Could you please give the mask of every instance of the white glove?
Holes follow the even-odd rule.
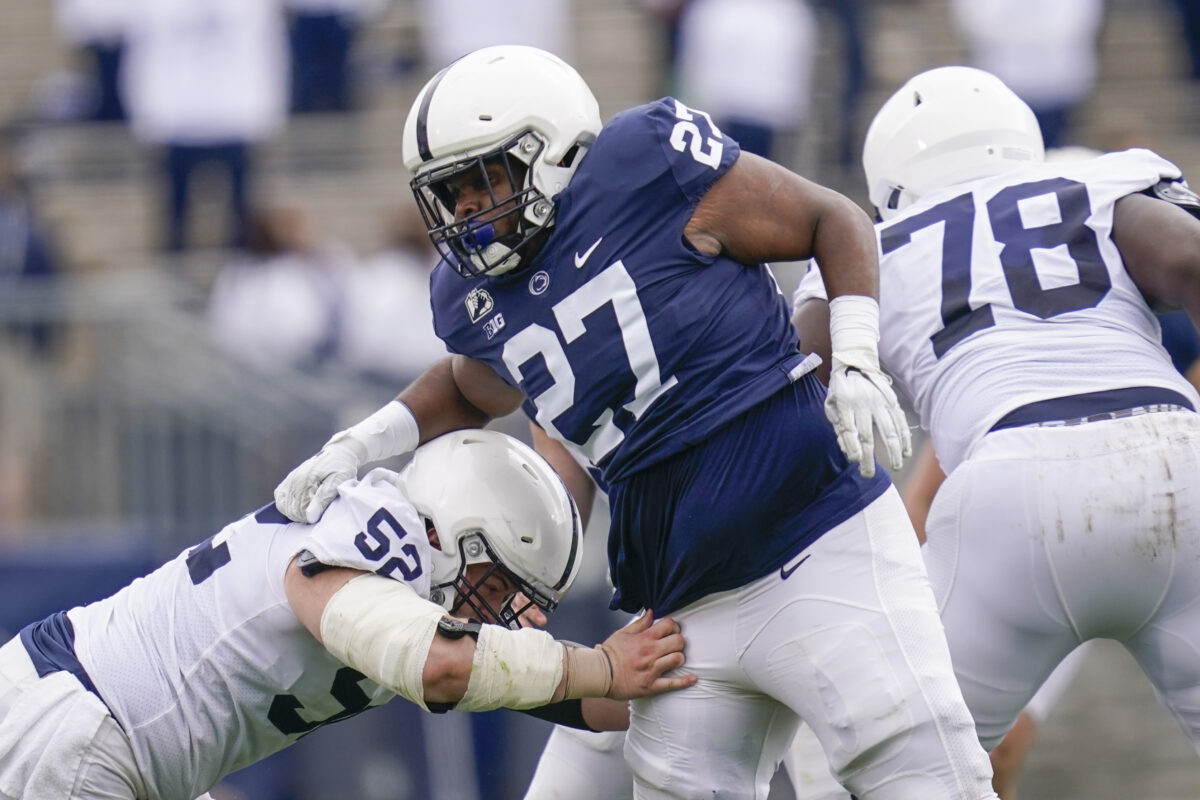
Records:
[[[418,424],[408,407],[398,401],[393,401],[354,426],[334,435],[319,452],[292,470],[276,488],[274,494],[276,507],[285,516],[299,522],[316,523],[337,494],[338,487],[346,481],[356,477],[362,464],[411,451],[416,448],[419,440]]]
[[[825,409],[828,420],[832,423],[840,448],[849,461],[858,463],[861,475],[869,479],[875,472],[873,427],[877,427],[883,438],[891,469],[897,470],[902,467],[904,458],[911,455],[911,433],[889,377],[882,372],[878,360],[878,303],[874,298],[858,295],[843,295],[830,300],[831,371]]]

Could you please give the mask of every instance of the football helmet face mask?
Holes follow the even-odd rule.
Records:
[[[434,76],[419,93],[406,120],[403,138],[404,164],[414,176],[411,185],[435,246],[448,263],[465,277],[503,274],[520,266],[536,236],[554,224],[555,198],[567,185],[601,127],[598,105],[589,87],[572,67],[548,52],[532,47],[506,45],[485,48],[466,55]],[[476,181],[482,175],[493,205],[458,217],[456,184]],[[489,168],[507,178],[508,186],[488,181]]]
[[[984,71],[968,67],[954,66],[932,69],[914,76],[886,101],[869,125],[864,144],[863,161],[870,200],[884,221],[929,192],[950,185],[1000,173],[1024,164],[1043,161],[1044,147],[1039,126],[1031,109],[998,78]]]
[[[419,447],[398,478],[399,485],[437,539],[431,566],[431,599],[450,613],[519,628],[521,614],[534,604],[547,613],[553,610],[576,578],[582,555],[582,524],[574,504],[561,479],[544,459],[522,442],[493,430],[466,430],[444,434]],[[500,574],[516,589],[498,603],[488,602],[495,589],[484,588]],[[488,564],[486,570],[467,570],[474,564]]]

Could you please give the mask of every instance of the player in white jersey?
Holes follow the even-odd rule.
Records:
[[[691,684],[694,678],[662,676],[683,663],[678,625],[668,619],[639,618],[593,649],[567,645],[524,623],[542,623],[574,580],[580,558],[581,524],[573,503],[549,465],[519,441],[493,431],[465,431],[439,437],[419,449],[401,475],[380,468],[345,484],[319,523],[294,524],[269,505],[247,516],[106,599],[34,622],[0,649],[0,798],[51,798],[192,800],[230,773],[288,746],[307,732],[385,702],[398,693],[426,710],[515,708],[585,727],[608,728],[627,725],[628,704],[594,698],[624,699]]]
[[[948,477],[930,508],[924,553],[950,643],[955,671],[984,746],[993,749],[1055,666],[1084,640],[1110,637],[1128,648],[1190,739],[1200,748],[1200,607],[1193,602],[1200,575],[1200,422],[1197,392],[1173,367],[1161,344],[1154,309],[1180,305],[1200,319],[1200,205],[1173,164],[1146,150],[1129,150],[1078,163],[1046,163],[1033,114],[999,80],[978,70],[949,66],[915,76],[883,106],[869,129],[863,156],[870,196],[881,218],[881,363],[912,399]],[[824,312],[819,274],[813,271],[798,287],[795,319],[802,339]]]

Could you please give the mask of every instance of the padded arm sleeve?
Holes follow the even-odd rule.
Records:
[[[428,711],[424,698],[423,670],[438,623],[446,613],[441,607],[420,597],[406,584],[372,574],[364,574],[349,581],[330,598],[322,614],[320,626],[321,636],[327,650],[345,664],[358,670],[376,682]]]

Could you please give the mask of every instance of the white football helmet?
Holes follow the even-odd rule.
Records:
[[[1039,125],[1030,107],[999,79],[986,71],[967,67],[951,66],[932,69],[914,76],[884,103],[870,125],[864,142],[863,163],[870,199],[881,219],[886,219],[930,191],[961,182],[996,174],[1026,163],[1043,161],[1044,147]]]
[[[403,163],[414,176],[411,184],[434,243],[445,260],[465,276],[501,274],[516,269],[531,238],[554,223],[554,198],[565,188],[601,127],[598,103],[586,83],[574,69],[552,53],[528,46],[505,45],[479,49],[456,61],[435,75],[417,95],[406,121],[403,136]],[[500,197],[492,195],[493,206],[505,206],[502,217],[513,216],[515,232],[497,236],[495,224],[500,217],[486,209],[456,221],[454,193],[447,181],[481,176],[487,187],[486,165],[499,163],[506,170],[514,193]]]
[[[448,433],[421,445],[398,477],[398,484],[429,528],[436,532],[441,551],[434,550],[431,580],[431,599],[454,614],[466,604],[481,621],[495,620],[514,628],[519,627],[519,615],[533,603],[547,612],[552,611],[575,580],[582,556],[582,525],[576,507],[559,476],[539,454],[518,440],[497,431],[473,429]],[[514,606],[514,596],[507,597],[501,609],[492,608],[478,590],[493,573],[500,570],[529,601]],[[465,577],[466,566],[486,562],[494,567],[473,583]]]

